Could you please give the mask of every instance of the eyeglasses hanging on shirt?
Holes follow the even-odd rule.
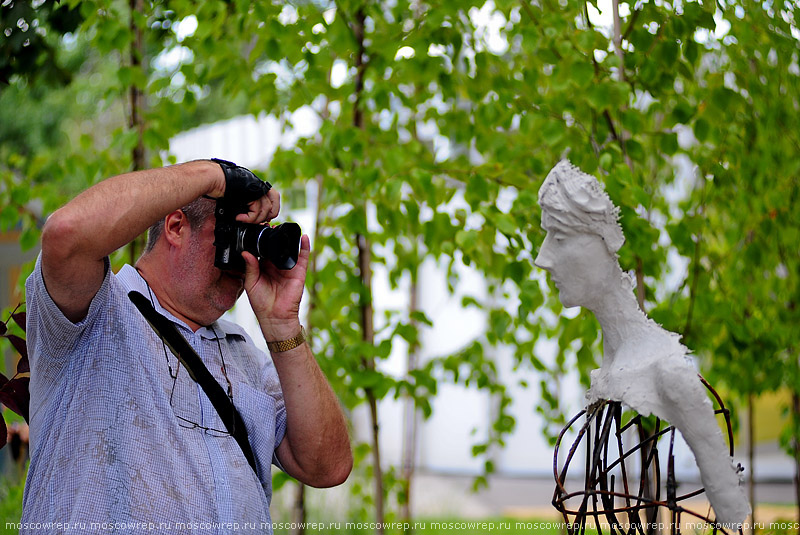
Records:
[[[180,426],[186,428],[203,430],[206,434],[216,437],[232,436],[232,432],[219,428],[225,425],[212,426],[200,407],[197,392],[197,382],[193,380],[186,366],[182,366],[180,358],[173,352],[175,359],[175,366],[171,364],[162,336],[162,343],[170,377],[172,378],[169,402]],[[235,419],[233,419],[233,397],[232,386],[227,374],[224,358],[218,337],[217,343],[222,364],[221,368],[226,385],[225,392],[230,402],[230,406],[224,408],[227,417],[232,419],[235,431]],[[224,418],[218,419],[211,417],[221,425]]]
[[[173,381],[172,390],[170,394],[170,404],[182,428],[197,428],[212,436],[222,437],[231,436],[236,440],[250,465],[257,472],[254,456],[248,440],[246,428],[241,417],[233,402],[232,387],[227,374],[219,337],[216,337],[222,363],[222,371],[227,383],[227,393],[219,384],[205,366],[199,356],[181,334],[170,320],[156,311],[152,303],[153,297],[148,283],[150,301],[137,291],[128,292],[128,297],[142,314],[161,340],[170,375]],[[176,388],[179,384],[179,373],[181,363],[194,383],[200,385],[219,415],[226,430],[224,431],[203,425],[179,413],[180,400],[175,400]],[[178,361],[174,373],[166,350],[168,346]]]

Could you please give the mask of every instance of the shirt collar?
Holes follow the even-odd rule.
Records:
[[[125,293],[135,290],[150,299],[156,311],[180,326],[191,331],[189,327],[183,320],[179,319],[161,305],[156,295],[152,293],[146,281],[134,267],[126,263],[116,275],[116,279],[120,282],[125,289]],[[243,328],[236,324],[225,320],[218,320],[208,326],[200,327],[195,333],[206,339],[215,339],[230,335],[239,336],[245,338],[246,334]]]

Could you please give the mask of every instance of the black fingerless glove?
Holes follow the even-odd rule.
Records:
[[[226,187],[224,195],[222,199],[224,203],[237,209],[242,213],[247,211],[247,205],[251,202],[261,198],[267,194],[272,187],[269,183],[260,179],[253,173],[249,169],[239,166],[232,162],[220,159],[214,158],[211,160],[220,165],[225,175]]]

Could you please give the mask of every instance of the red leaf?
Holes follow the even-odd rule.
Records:
[[[17,364],[17,374],[28,373],[30,372],[30,367],[28,358],[25,356],[21,356]]]
[[[8,432],[7,427],[5,421],[0,414],[0,449],[6,445],[8,438]]]
[[[0,336],[6,335],[7,329],[6,323],[4,323],[0,322]]]
[[[28,359],[27,344],[26,340],[16,335],[7,335],[6,337],[12,344],[22,357]]]
[[[0,389],[2,389],[5,384],[9,382],[9,379],[3,375],[1,372],[0,374]]]
[[[7,382],[0,390],[0,401],[10,409],[23,417],[27,423],[29,415],[29,405],[30,401],[29,386],[30,377],[17,377]]]
[[[11,315],[12,318],[19,327],[25,332],[26,330],[26,312],[19,312]]]

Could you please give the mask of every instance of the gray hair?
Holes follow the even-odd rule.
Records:
[[[615,206],[599,181],[594,177],[583,172],[567,160],[561,160],[548,174],[539,190],[538,201],[542,209],[542,225],[547,226],[553,223],[572,229],[601,236],[610,254],[615,255],[624,242],[624,236],[619,221],[619,208]]]
[[[201,227],[209,217],[213,217],[215,206],[214,201],[200,197],[181,208],[187,219],[191,228],[196,229]],[[145,254],[151,252],[163,232],[165,219],[164,217],[148,228],[148,237],[144,252]]]

